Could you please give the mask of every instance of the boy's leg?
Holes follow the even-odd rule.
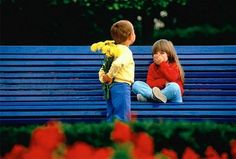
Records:
[[[178,84],[174,82],[171,82],[167,84],[165,88],[160,91],[166,96],[168,101],[175,102],[183,102],[182,100],[182,96],[180,88]]]
[[[123,83],[113,83],[113,85],[111,89],[112,104],[114,108],[114,117],[122,121],[128,121],[130,120],[131,110],[131,98],[130,93],[131,95],[131,89],[129,84]]]
[[[112,104],[111,98],[110,98],[106,101],[107,103],[107,121],[109,122],[113,121],[114,108]]]
[[[152,89],[151,89],[149,85],[142,81],[136,81],[132,86],[132,91],[136,94],[140,94],[144,97],[150,99],[154,98],[153,97]]]

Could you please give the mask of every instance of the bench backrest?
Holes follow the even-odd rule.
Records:
[[[95,53],[91,52],[89,46],[0,46],[0,100],[1,110],[5,110],[7,105],[18,106],[31,106],[37,109],[37,104],[41,110],[43,105],[49,109],[53,105],[52,110],[59,108],[63,109],[63,105],[71,105],[79,107],[85,110],[89,109],[89,105],[98,105],[96,109],[105,109],[102,90],[99,82],[97,73],[102,63],[103,56]],[[176,46],[178,55],[185,71],[185,86],[184,103],[224,103],[224,105],[235,105],[236,101],[236,46]],[[135,80],[140,80],[145,81],[148,67],[152,60],[151,51],[151,46],[132,46],[131,49],[133,52],[136,65],[135,76]],[[135,101],[135,95],[131,98]]]

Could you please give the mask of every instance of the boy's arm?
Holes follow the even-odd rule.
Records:
[[[102,68],[100,69],[98,75],[99,73],[99,79],[101,83],[108,83],[108,84],[112,83],[112,78],[111,78],[106,74],[105,73],[103,69]]]
[[[99,74],[98,72],[100,82],[102,83],[106,82],[103,80],[103,77],[105,74],[104,70],[102,68],[99,70]]]

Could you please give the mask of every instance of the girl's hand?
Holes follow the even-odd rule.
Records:
[[[153,59],[154,63],[158,65],[164,61],[165,61],[163,56],[162,56],[158,54],[154,54],[153,57]]]

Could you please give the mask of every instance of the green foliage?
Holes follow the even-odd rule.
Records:
[[[108,0],[53,0],[41,1],[19,0],[0,0],[2,12],[1,19],[2,26],[1,39],[2,44],[14,44],[60,45],[89,45],[94,42],[107,39],[110,39],[110,27],[116,21],[122,19],[129,19],[134,25],[137,39],[134,45],[152,45],[157,39],[164,38],[168,39],[178,45],[210,44],[232,44],[236,43],[235,39],[236,31],[236,24],[234,20],[233,7],[229,2],[225,3],[220,1],[213,2],[209,0],[204,1],[204,7],[201,1],[177,0],[152,0],[148,1],[144,0],[116,0],[112,1]],[[160,24],[164,24],[161,28],[157,28]],[[161,16],[162,11],[167,15]],[[223,14],[218,10],[225,10]],[[17,21],[17,28],[15,27],[15,21]]]
[[[113,159],[131,159],[132,157],[130,156],[131,152],[131,148],[129,144],[117,144],[119,145],[115,145],[115,151],[116,149],[114,156],[113,154]]]
[[[10,151],[13,146],[13,145],[17,144],[21,144],[27,146],[29,145],[30,138],[31,136],[31,132],[38,126],[36,125],[29,125],[25,126],[0,126],[0,157],[2,153]]]
[[[208,25],[203,25],[193,26],[185,28],[166,29],[160,30],[155,30],[154,33],[154,39],[158,39],[163,38],[171,40],[176,44],[176,41],[179,45],[180,44],[196,43],[197,41],[201,44],[207,44],[211,42],[212,41],[216,41],[216,39],[221,40],[221,42],[223,42],[225,37],[229,38],[227,39],[232,39],[232,43],[233,41],[233,37],[236,33],[236,27],[230,26],[232,25],[227,25],[223,27],[219,28],[220,27],[215,27],[211,25],[207,24]],[[231,32],[233,34],[229,35],[231,34],[227,34]]]
[[[91,124],[85,123],[79,123],[77,124],[63,124],[63,126],[64,132],[67,137],[67,142],[70,146],[71,145],[76,141],[83,141],[88,143],[96,147],[111,145],[112,142],[109,137],[110,137],[110,133],[112,130],[113,125],[108,123],[89,123]]]

